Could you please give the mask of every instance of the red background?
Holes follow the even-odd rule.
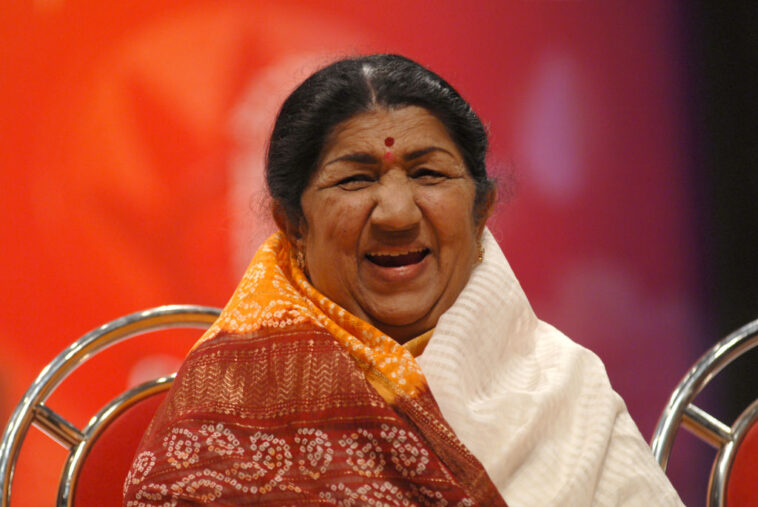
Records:
[[[671,389],[704,348],[697,307],[693,198],[687,182],[688,155],[679,12],[658,2],[415,2],[285,1],[281,2],[199,1],[112,2],[42,0],[3,7],[0,79],[0,279],[3,288],[0,298],[0,421],[5,420],[44,364],[84,332],[123,314],[171,302],[224,306],[256,245],[270,229],[260,183],[264,143],[278,105],[291,87],[319,66],[341,56],[373,52],[398,52],[424,63],[456,86],[483,118],[491,133],[490,171],[500,179],[503,198],[490,224],[540,316],[600,355],[645,438],[649,438]],[[74,377],[50,405],[81,426],[105,400],[148,375],[174,368],[195,336],[123,347]],[[48,504],[59,472],[60,451],[34,433],[22,453],[14,488],[20,505]],[[704,496],[703,477],[674,472],[673,480],[686,501]],[[701,449],[684,447],[673,463],[701,459]]]

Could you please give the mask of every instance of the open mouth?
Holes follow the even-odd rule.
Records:
[[[430,252],[428,248],[424,248],[405,252],[380,253],[366,254],[366,258],[373,263],[382,267],[399,267],[416,264],[422,261]]]

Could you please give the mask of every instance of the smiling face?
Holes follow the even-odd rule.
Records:
[[[295,242],[304,250],[308,274],[313,285],[333,301],[358,317],[370,323],[401,343],[434,327],[440,315],[450,307],[467,282],[478,255],[477,241],[483,224],[474,224],[475,185],[456,146],[439,120],[423,108],[412,106],[393,110],[382,109],[357,115],[338,125],[324,148],[317,168],[301,198],[303,217]]]

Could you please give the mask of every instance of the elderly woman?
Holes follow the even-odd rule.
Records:
[[[485,168],[487,137],[481,121],[457,92],[437,75],[402,56],[378,55],[335,62],[311,76],[283,103],[270,140],[266,173],[278,231],[261,246],[222,315],[191,351],[142,442],[125,485],[125,505],[175,505],[194,502],[219,504],[458,505],[552,505],[681,504],[608,380],[600,359],[536,318],[495,240],[484,226],[496,194]]]

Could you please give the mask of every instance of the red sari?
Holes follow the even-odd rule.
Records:
[[[314,289],[296,267],[289,243],[278,233],[262,246],[225,311],[187,357],[167,398],[144,437],[124,486],[124,505],[243,504],[259,502],[268,505],[506,505],[478,460],[463,446],[443,418],[412,355],[387,336],[336,306]]]

